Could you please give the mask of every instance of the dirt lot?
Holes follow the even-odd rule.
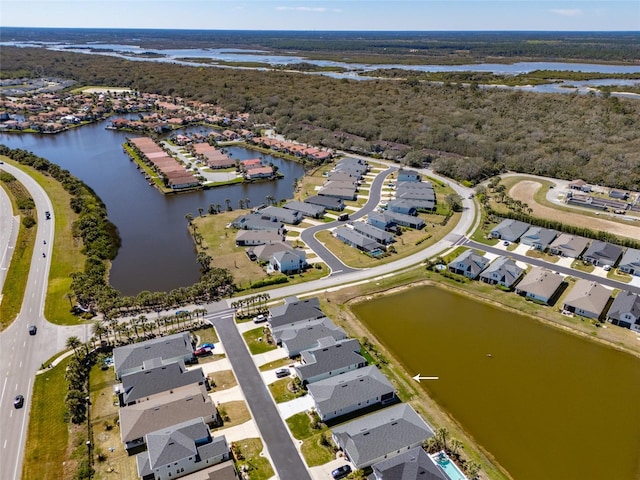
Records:
[[[627,225],[590,216],[580,215],[578,211],[573,212],[568,212],[543,205],[538,204],[534,198],[535,193],[542,185],[535,181],[528,180],[519,182],[509,190],[509,194],[512,198],[527,203],[532,210],[534,216],[559,221],[566,224],[582,227],[587,227],[593,230],[602,230],[620,236],[636,239],[640,238],[640,227],[632,225]]]

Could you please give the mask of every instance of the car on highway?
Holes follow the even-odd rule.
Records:
[[[267,316],[263,314],[260,314],[253,318],[253,322],[255,323],[259,323],[266,322],[267,320]]]
[[[34,325],[29,325],[28,329],[29,335],[36,335],[37,331],[37,327]]]
[[[289,368],[282,368],[277,370],[276,369],[275,375],[276,373],[277,378],[281,378],[290,376],[290,372]]]
[[[351,467],[348,465],[344,465],[335,469],[331,472],[331,475],[333,479],[340,479],[344,477],[345,477],[351,473]]]
[[[17,409],[22,408],[24,404],[24,399],[23,395],[17,395],[14,400],[14,407]]]
[[[51,217],[51,215],[50,211],[45,211],[45,216],[48,221]]]

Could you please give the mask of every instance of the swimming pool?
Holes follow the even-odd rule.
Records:
[[[468,480],[467,478],[453,461],[451,461],[444,451],[442,451],[435,454],[431,455],[432,460],[439,466],[440,466],[450,480]]]

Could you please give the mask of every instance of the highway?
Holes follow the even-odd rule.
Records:
[[[17,318],[0,336],[0,478],[4,480],[16,480],[20,478],[35,374],[43,363],[58,352],[64,350],[67,338],[74,335],[84,341],[87,337],[89,329],[88,325],[73,327],[62,327],[51,324],[44,317],[44,307],[54,235],[55,214],[51,201],[42,187],[28,175],[13,166],[3,163],[0,168],[12,174],[27,188],[35,202],[38,218],[36,242],[21,310]],[[25,403],[23,408],[15,409],[13,405],[14,397],[19,394],[25,395]],[[0,251],[7,252],[8,236],[4,235],[1,238]],[[28,325],[36,325],[38,334],[31,336],[28,332]],[[0,211],[4,211],[7,199],[0,195]],[[51,211],[52,220],[45,220],[45,211]],[[43,251],[47,254],[46,258],[42,256]]]

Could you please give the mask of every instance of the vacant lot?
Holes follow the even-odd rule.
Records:
[[[543,185],[537,181],[531,180],[526,180],[516,183],[509,191],[509,195],[513,198],[528,204],[533,211],[532,214],[537,217],[558,221],[567,224],[582,227],[588,226],[591,230],[600,230],[612,233],[612,234],[636,239],[640,238],[640,227],[633,225],[627,225],[597,217],[590,213],[580,214],[579,210],[574,209],[566,210],[545,205],[538,203],[535,198],[536,193]]]

